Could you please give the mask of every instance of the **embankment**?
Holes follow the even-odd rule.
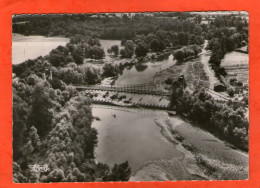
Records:
[[[155,123],[161,128],[161,133],[165,138],[169,142],[173,144],[173,146],[183,154],[182,157],[178,158],[175,157],[171,160],[165,160],[149,161],[136,172],[130,179],[130,181],[170,181],[201,180],[205,180],[208,178],[204,174],[202,170],[198,167],[196,163],[196,159],[192,153],[183,147],[183,145],[178,140],[178,135],[172,133],[169,128],[168,123],[165,123],[163,118],[155,119]]]
[[[178,149],[183,155],[183,157],[171,160],[161,160],[148,162],[139,170],[135,174],[130,180],[133,181],[149,181],[153,180],[162,181],[169,180],[171,181],[178,180],[243,180],[248,179],[248,154],[237,149],[233,149],[233,147],[218,139],[209,133],[199,128],[190,125],[189,122],[183,120],[178,117],[172,117],[168,118],[162,118],[154,120],[161,129],[162,135]]]

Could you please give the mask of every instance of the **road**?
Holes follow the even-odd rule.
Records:
[[[206,39],[204,45],[202,52],[201,53],[202,55],[200,56],[201,60],[201,62],[204,66],[204,69],[209,78],[210,88],[211,89],[213,90],[214,88],[214,84],[219,81],[218,80],[215,76],[215,75],[212,69],[209,65],[209,63],[210,55],[206,53],[206,47],[208,43],[208,42]]]

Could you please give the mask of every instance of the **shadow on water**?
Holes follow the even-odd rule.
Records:
[[[142,72],[146,70],[148,67],[147,65],[143,64],[139,63],[141,64],[137,64],[136,63],[135,68],[138,72]]]

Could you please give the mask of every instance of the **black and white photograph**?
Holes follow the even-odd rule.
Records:
[[[204,12],[140,12],[106,13],[56,14],[17,14],[12,16],[12,61],[13,177],[13,183],[90,182],[192,181],[230,180],[249,180],[249,90],[249,16],[247,11],[206,11]]]

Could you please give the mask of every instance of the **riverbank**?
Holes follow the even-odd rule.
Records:
[[[177,139],[182,139],[177,135],[172,133],[169,126],[165,121],[168,118],[159,118],[154,120],[157,126],[161,128],[161,133],[166,140],[170,143],[174,145],[177,150],[182,153],[182,156],[178,158],[175,157],[169,160],[163,160],[163,159],[155,161],[149,161],[136,172],[130,179],[130,181],[170,181],[201,180],[207,180],[207,178],[204,174],[202,170],[198,167],[196,163],[196,159],[191,152],[184,148],[184,146]],[[179,121],[175,122],[178,124]]]
[[[201,129],[197,127],[192,126],[187,120],[182,121],[179,125],[175,126],[176,118],[178,117],[171,117],[169,123],[170,129],[177,134],[185,138],[182,144],[189,144],[200,168],[202,168],[208,179],[225,180],[227,179],[232,180],[237,180],[248,179],[248,153],[243,152],[231,145],[217,138],[208,132]]]
[[[234,147],[218,139],[209,133],[199,128],[192,126],[185,120],[183,120],[178,117],[173,117],[167,118],[163,117],[155,120],[156,124],[161,128],[161,132],[168,142],[172,143],[176,149],[183,153],[183,158],[168,160],[149,161],[141,168],[136,173],[129,181],[138,181],[141,179],[145,179],[145,181],[151,181],[153,178],[159,181],[170,180],[172,181],[177,180],[197,180],[201,179],[216,180],[235,180],[248,179],[248,154],[237,149],[232,149]],[[167,177],[159,174],[168,174]]]

